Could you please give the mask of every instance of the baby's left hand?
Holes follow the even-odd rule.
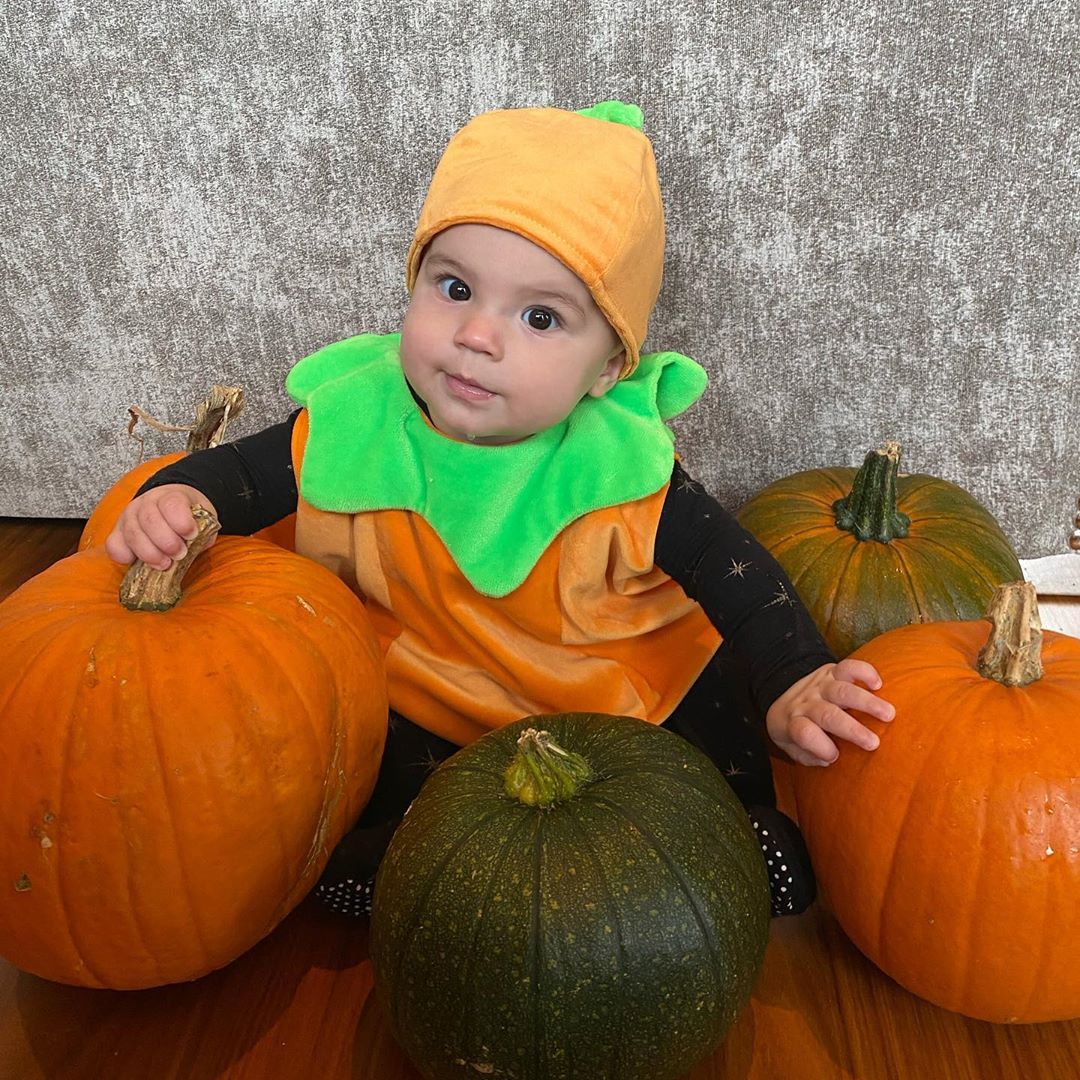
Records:
[[[875,668],[863,660],[845,659],[835,664],[826,664],[796,682],[773,703],[766,716],[767,731],[774,742],[800,765],[828,765],[837,759],[839,752],[830,735],[845,739],[868,750],[876,749],[879,738],[845,710],[855,709],[880,720],[891,721],[895,714],[894,706],[869,691],[877,689],[883,684]],[[857,682],[871,689],[864,689]]]

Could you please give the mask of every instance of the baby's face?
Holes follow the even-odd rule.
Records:
[[[482,224],[461,224],[438,233],[425,252],[402,328],[401,359],[406,378],[428,406],[434,427],[450,437],[493,444],[516,442],[562,421],[585,395],[602,396],[617,380],[624,360],[621,343],[579,278],[555,257],[518,234]]]

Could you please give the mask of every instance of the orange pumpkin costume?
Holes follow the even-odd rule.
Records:
[[[586,398],[557,432],[541,432],[520,444],[495,448],[456,443],[431,430],[394,368],[371,338],[354,339],[309,357],[290,373],[288,388],[308,411],[294,427],[293,457],[300,490],[296,548],[333,568],[364,596],[385,650],[392,707],[429,731],[460,745],[524,715],[573,709],[630,715],[661,723],[714,655],[720,638],[698,606],[653,561],[653,540],[671,472],[673,439],[662,421],[687,407],[704,390],[704,372],[685,357],[669,361],[690,383],[665,407],[658,374],[651,402],[630,392],[663,268],[664,223],[654,155],[637,107],[610,101],[578,113],[544,108],[495,111],[476,116],[451,139],[436,168],[407,258],[407,282],[411,290],[427,245],[440,231],[462,223],[479,223],[514,231],[554,255],[581,279],[625,347],[621,382],[601,399]],[[455,489],[499,491],[442,506]]]
[[[409,393],[396,354],[397,336],[364,336],[330,346],[297,365],[289,376],[289,389],[306,408],[293,427],[294,472],[300,478],[295,547],[345,579],[364,599],[384,649],[391,708],[458,746],[522,716],[572,710],[628,715],[656,722],[666,719],[715,653],[721,639],[703,612],[653,561],[653,543],[673,464],[672,437],[663,421],[698,397],[705,380],[699,367],[678,354],[654,354],[603,398],[586,398],[563,424],[522,443],[493,448],[448,439],[433,429]]]

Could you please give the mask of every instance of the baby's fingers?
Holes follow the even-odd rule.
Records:
[[[831,734],[868,750],[876,750],[880,741],[877,735],[862,724],[847,712],[834,705],[825,705],[817,717],[820,727]]]
[[[149,501],[138,508],[136,531],[141,529],[142,537],[125,532],[133,549],[140,559],[161,570],[168,569],[171,561],[183,555],[187,546],[183,538],[164,516],[160,505]]]
[[[860,683],[872,690],[879,689],[882,685],[881,677],[874,666],[865,661],[851,658],[845,658],[836,664],[832,671],[833,678],[839,681],[850,683]]]
[[[798,763],[808,765],[827,765],[837,759],[839,753],[835,744],[820,726],[804,714],[794,718],[789,727],[789,738],[794,745],[787,748],[789,753]]]
[[[107,553],[113,561],[123,565],[127,565],[134,561],[136,556],[119,529],[114,529],[107,538],[104,545]]]
[[[895,709],[890,703],[870,691],[851,682],[834,680],[823,688],[823,695],[827,701],[845,710],[855,709],[881,721],[891,721],[895,714]]]
[[[167,527],[178,540],[191,540],[198,534],[198,527],[191,509],[191,502],[184,493],[177,491],[171,491],[167,494],[162,496],[156,505],[161,518]],[[187,548],[185,544],[175,551],[177,555]]]

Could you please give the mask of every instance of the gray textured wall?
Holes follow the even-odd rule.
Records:
[[[658,155],[670,226],[667,276],[648,345],[677,348],[701,360],[714,377],[707,397],[679,427],[688,464],[730,505],[796,467],[854,463],[885,437],[902,440],[909,470],[934,472],[967,486],[998,514],[1023,556],[1063,550],[1080,484],[1078,141],[1080,8],[1076,1],[996,0],[964,5],[925,0],[688,3],[627,0],[515,5],[487,0],[340,5],[323,0],[116,0],[108,4],[7,0],[0,28],[2,74],[0,372],[1,515],[83,516],[110,481],[138,458],[124,427],[129,403],[179,423],[210,382],[239,382],[250,399],[238,436],[286,415],[282,376],[299,356],[346,334],[394,329],[403,309],[402,260],[428,175],[450,132],[483,108],[549,103],[576,108],[612,96],[640,102]],[[147,439],[149,453],[175,448],[176,436]]]

